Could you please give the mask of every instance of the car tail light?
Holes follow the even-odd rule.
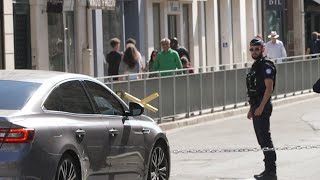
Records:
[[[0,142],[5,143],[28,143],[32,142],[34,138],[35,130],[33,129],[0,129]]]

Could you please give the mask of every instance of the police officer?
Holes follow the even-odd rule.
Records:
[[[271,97],[273,90],[275,86],[276,74],[276,69],[272,61],[267,60],[263,53],[265,49],[265,43],[259,38],[255,38],[250,41],[250,50],[252,58],[255,60],[248,74],[246,79],[247,83],[247,91],[249,99],[250,109],[247,115],[247,119],[253,119],[253,123],[256,136],[259,144],[263,151],[264,155],[265,169],[262,173],[258,175],[254,175],[254,178],[258,180],[277,180],[276,169],[276,153],[274,150],[270,132],[270,118],[272,111]]]

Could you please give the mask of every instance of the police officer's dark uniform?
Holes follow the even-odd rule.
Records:
[[[271,151],[264,151],[265,171],[258,175],[253,176],[257,179],[262,180],[277,180],[276,171],[276,153],[272,148],[274,147],[272,141],[270,131],[270,118],[272,111],[271,97],[267,102],[261,115],[259,116],[255,116],[254,113],[259,106],[263,98],[266,87],[265,84],[265,79],[269,78],[273,80],[273,89],[274,89],[276,77],[276,69],[272,61],[267,60],[262,54],[262,51],[261,54],[258,58],[256,58],[248,74],[246,79],[247,83],[247,87],[250,106],[250,110],[252,114],[254,128],[257,138],[258,142],[262,149],[271,149]],[[257,46],[261,45],[261,49],[264,45],[264,43],[261,39],[255,38],[250,43],[251,46]]]

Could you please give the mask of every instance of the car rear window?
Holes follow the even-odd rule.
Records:
[[[21,110],[36,90],[40,87],[41,83],[27,82],[20,81],[4,80],[0,80],[0,109],[9,110]]]

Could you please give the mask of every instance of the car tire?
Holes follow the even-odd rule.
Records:
[[[169,178],[169,166],[168,155],[162,145],[158,144],[153,148],[150,161],[149,164],[148,176],[148,180],[168,180]]]
[[[81,171],[79,166],[72,157],[71,155],[67,154],[63,156],[60,161],[57,170],[55,180],[81,180]]]

